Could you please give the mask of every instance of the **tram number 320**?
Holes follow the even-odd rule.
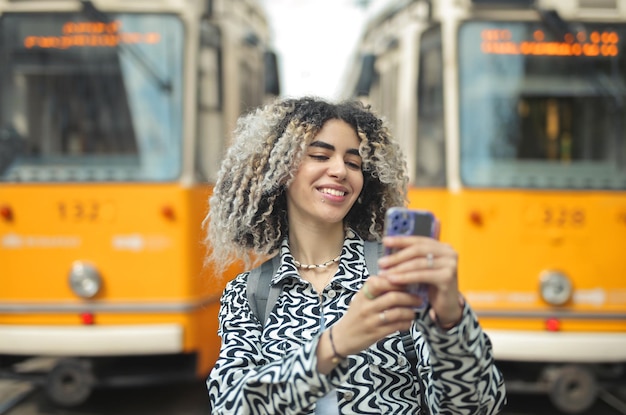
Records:
[[[553,226],[566,227],[570,226],[575,227],[580,227],[585,225],[585,212],[581,209],[553,208],[543,208],[543,224],[547,226]]]

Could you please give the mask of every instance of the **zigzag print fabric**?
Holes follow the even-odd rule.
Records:
[[[222,342],[219,358],[207,381],[207,385],[213,414],[314,414],[317,400],[333,389],[338,395],[338,414],[421,414],[419,384],[412,375],[399,332],[387,337],[357,355],[351,355],[327,376],[317,372],[315,352],[320,335],[320,317],[323,312],[329,328],[346,312],[351,299],[368,277],[363,252],[363,241],[350,231],[344,243],[338,271],[320,297],[310,284],[299,276],[285,240],[281,249],[281,266],[271,283],[284,280],[283,290],[264,327],[251,312],[246,295],[247,271],[228,283],[221,300],[219,332]],[[506,402],[503,377],[494,364],[491,344],[470,307],[466,304],[461,324],[444,333],[424,310],[413,324],[412,333],[420,361],[418,370],[427,389],[426,396],[431,414],[452,415],[497,414]]]

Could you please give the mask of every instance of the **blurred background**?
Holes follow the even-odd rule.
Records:
[[[242,270],[238,264],[219,277],[203,260],[206,254],[202,225],[215,178],[237,118],[276,97],[314,95],[332,100],[359,99],[381,114],[404,150],[410,179],[408,206],[433,211],[442,223],[441,238],[459,250],[461,289],[488,333],[510,394],[506,414],[626,414],[626,113],[626,0],[150,0],[0,0],[0,414],[210,414],[204,382],[218,354],[217,315],[223,284]]]
[[[354,53],[367,15],[370,8],[369,1],[337,0],[305,0],[301,1],[287,0],[263,0],[271,25],[275,48],[280,57],[280,70],[283,95],[288,96],[314,95],[331,99],[339,98],[341,91],[340,85],[346,73],[350,59]]]

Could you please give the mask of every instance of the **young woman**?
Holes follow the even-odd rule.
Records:
[[[207,381],[213,414],[496,414],[505,403],[504,381],[493,360],[491,344],[459,292],[457,277],[457,254],[453,248],[432,238],[413,236],[382,237],[385,211],[390,207],[405,205],[407,181],[403,156],[381,119],[359,102],[330,103],[318,98],[282,99],[239,119],[234,140],[222,164],[205,223],[208,227],[207,242],[212,249],[209,259],[220,269],[242,257],[249,268],[253,257],[276,255],[279,262],[270,284],[281,286],[280,296],[264,322],[252,311],[247,292],[248,271],[229,282],[222,296],[219,331],[222,341],[220,356]],[[364,252],[364,241],[380,241],[395,252],[378,260],[378,275],[370,275]],[[419,361],[420,379],[413,375],[399,332],[409,330]],[[428,306],[423,308],[420,298],[407,292],[406,286],[418,283],[429,284]]]

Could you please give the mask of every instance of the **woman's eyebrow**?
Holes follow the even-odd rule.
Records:
[[[328,143],[321,141],[315,141],[310,144],[310,147],[318,147],[326,149],[333,151],[335,151],[335,146],[332,145]]]
[[[332,145],[323,141],[315,141],[310,144],[310,147],[317,147],[326,149],[331,151],[335,151],[336,150],[335,146]],[[359,150],[355,148],[347,149],[347,153],[353,155],[360,156]]]

